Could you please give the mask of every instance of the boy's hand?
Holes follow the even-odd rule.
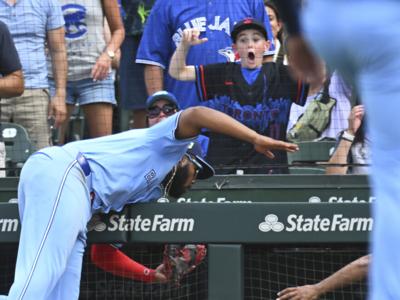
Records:
[[[207,39],[209,38],[199,38],[200,34],[200,30],[196,28],[191,28],[189,29],[185,29],[183,32],[181,43],[185,46],[192,46],[201,44],[209,40]]]

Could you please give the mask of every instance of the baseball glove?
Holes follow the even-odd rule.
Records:
[[[200,244],[196,245],[192,244],[188,244],[182,247],[182,246],[175,244],[171,244],[166,246],[165,244],[163,261],[165,277],[177,286],[179,286],[181,279],[187,274],[194,270],[204,259],[206,255],[206,246]]]

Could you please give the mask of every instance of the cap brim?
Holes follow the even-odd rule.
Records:
[[[174,104],[179,110],[179,105],[177,101],[175,99],[168,95],[162,94],[154,96],[151,99],[146,101],[146,106],[148,110],[155,102],[156,102],[160,100],[164,100],[168,102]]]
[[[241,24],[241,25],[236,27],[231,33],[231,37],[233,42],[235,43],[237,38],[237,37],[241,31],[251,29],[257,30],[257,31],[261,32],[265,39],[268,40],[268,35],[266,30],[263,26],[256,23],[249,23],[247,24]]]
[[[194,155],[197,161],[201,164],[203,168],[199,172],[197,176],[197,179],[207,179],[215,175],[215,171],[214,168],[198,155]]]

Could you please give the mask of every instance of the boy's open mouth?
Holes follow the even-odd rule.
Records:
[[[255,53],[250,51],[249,53],[248,51],[248,58],[250,61],[254,61],[255,57]]]

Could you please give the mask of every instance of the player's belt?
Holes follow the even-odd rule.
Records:
[[[85,175],[85,176],[89,176],[91,172],[91,169],[89,164],[87,160],[83,154],[79,152],[76,158],[77,163],[78,163],[82,170]]]

